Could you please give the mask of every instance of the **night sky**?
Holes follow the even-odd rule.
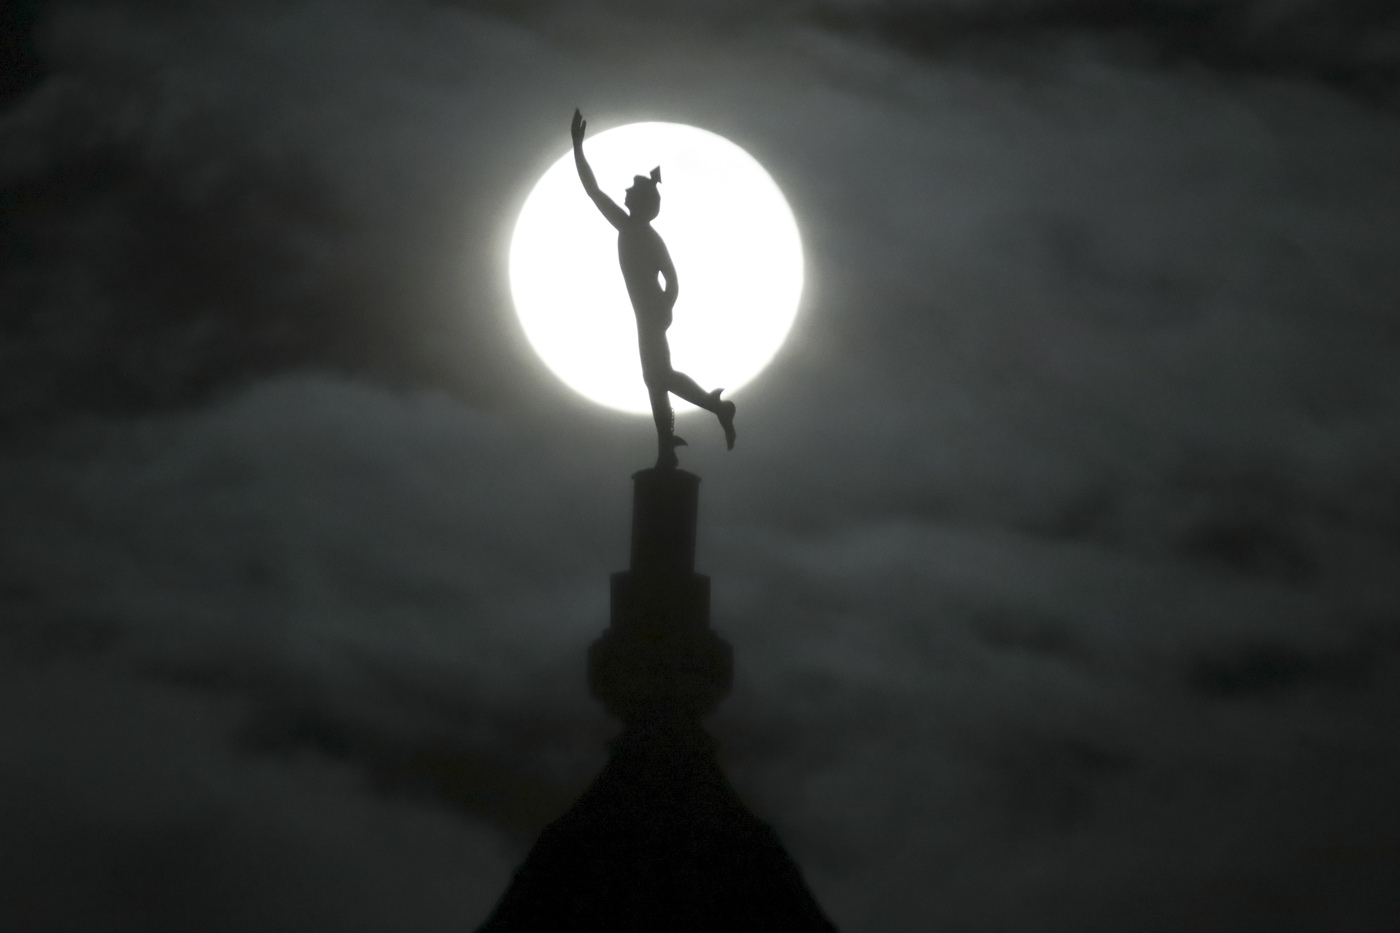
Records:
[[[630,474],[655,456],[651,419],[598,409],[556,381],[528,347],[507,296],[505,255],[515,215],[539,173],[567,151],[574,106],[596,131],[643,119],[687,122],[728,136],[763,162],[790,200],[805,241],[807,288],[791,338],[764,374],[737,394],[739,441],[730,453],[708,415],[682,416],[683,465],[703,476],[698,569],[713,576],[713,627],[736,648],[736,690],[708,723],[738,792],[779,834],[842,931],[1385,931],[1400,912],[1400,8],[1366,0],[999,0],[771,2],[166,2],[10,4],[0,124],[0,929],[22,931],[468,931],[485,917],[540,829],[566,809],[601,767],[616,726],[586,694],[584,652],[607,623],[607,574],[626,565]]]

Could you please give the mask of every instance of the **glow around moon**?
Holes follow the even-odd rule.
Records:
[[[782,345],[795,317],[803,283],[803,258],[796,221],[782,193],[764,168],[740,147],[711,132],[679,123],[634,123],[589,136],[583,147],[603,191],[620,205],[633,177],[661,166],[661,214],[652,222],[667,244],[677,270],[679,293],[669,334],[673,367],[692,376],[705,388],[725,387],[727,397],[759,373]],[[567,385],[597,403],[629,412],[651,412],[641,373],[634,318],[619,267],[615,232],[586,195],[578,179],[571,149],[541,177],[522,208],[511,242],[509,268],[512,296],[526,335],[547,366]],[[673,398],[678,411],[692,407]]]

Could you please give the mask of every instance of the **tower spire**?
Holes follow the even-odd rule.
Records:
[[[694,572],[699,477],[679,469],[648,469],[635,473],[630,567],[612,576],[610,626],[589,650],[589,690],[624,727],[602,772],[570,810],[543,831],[480,933],[602,933],[652,933],[658,931],[748,933],[781,930],[793,933],[835,933],[773,829],[750,812],[727,781],[700,721],[728,694],[732,680],[732,648],[709,627],[709,578]]]

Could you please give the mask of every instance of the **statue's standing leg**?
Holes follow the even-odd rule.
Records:
[[[669,392],[663,387],[649,387],[649,391],[658,438],[658,451],[657,468],[675,468],[679,463],[674,449],[678,446],[685,445],[685,441],[674,434],[674,413],[669,401]]]
[[[669,386],[671,371],[669,350],[664,329],[651,334],[639,328],[639,345],[644,380],[648,389],[658,440],[657,468],[674,468],[679,464],[674,448],[686,445],[685,441],[674,434],[674,414],[669,397]]]

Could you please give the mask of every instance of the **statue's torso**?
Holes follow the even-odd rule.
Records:
[[[667,250],[659,234],[648,223],[634,226],[624,226],[618,233],[618,251],[622,274],[640,327],[653,326],[667,327],[670,323],[671,314],[658,278]]]

